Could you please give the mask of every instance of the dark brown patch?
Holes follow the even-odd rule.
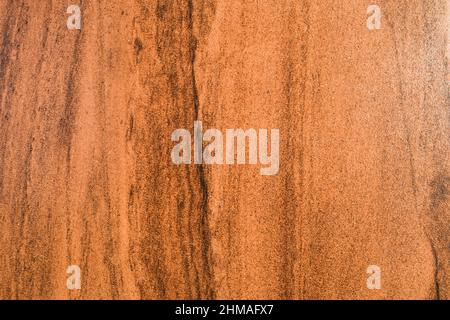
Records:
[[[438,207],[442,202],[446,201],[447,198],[450,194],[450,178],[448,175],[440,174],[434,178],[430,184],[430,185],[432,189],[431,197],[431,201],[432,209],[434,209]]]

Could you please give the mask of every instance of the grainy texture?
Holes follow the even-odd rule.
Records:
[[[0,299],[233,299],[237,298],[294,299],[450,299],[450,115],[447,50],[449,15],[448,0],[78,0],[70,1],[0,0]],[[190,128],[198,118],[206,128],[280,128],[280,173],[276,176],[261,176],[257,166],[174,166],[170,160],[172,130]],[[83,21],[82,31],[66,29],[67,5],[80,3]],[[367,7],[375,2],[383,9],[382,30],[367,30]],[[82,272],[82,289],[73,291],[66,289],[67,265],[80,265]],[[367,266],[378,265],[382,271],[382,290],[367,290]]]

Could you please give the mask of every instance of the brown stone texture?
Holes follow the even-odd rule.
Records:
[[[450,299],[450,114],[448,69],[449,1],[443,0],[0,0],[0,299]],[[262,176],[256,165],[173,165],[171,133],[178,128],[192,129],[195,120],[202,120],[204,128],[280,129],[280,170],[277,176]],[[383,12],[382,30],[367,30],[367,6],[377,3]],[[67,290],[66,267],[79,264],[82,274],[82,290]],[[382,290],[369,290],[366,285],[368,265],[378,265],[382,271]],[[79,4],[82,12],[82,30],[67,30],[68,5]]]

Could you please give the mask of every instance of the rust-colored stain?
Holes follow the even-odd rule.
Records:
[[[0,0],[0,299],[450,299],[450,113],[448,68],[449,0],[126,0]],[[194,121],[201,121],[204,129],[279,129],[279,173],[272,175],[260,175],[261,164],[173,164],[171,133],[182,128],[193,131]],[[67,29],[68,5],[81,6],[82,30]],[[369,30],[367,6],[375,4],[382,8],[381,29]],[[69,288],[67,267],[76,265],[81,269],[80,289]],[[377,266],[381,272],[381,288],[368,288],[368,266]]]

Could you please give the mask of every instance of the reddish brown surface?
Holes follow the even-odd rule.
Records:
[[[450,221],[449,100],[446,51],[448,19],[447,0],[295,0],[126,0],[82,1],[83,26],[81,31],[66,29],[68,1],[0,0],[0,299],[58,298],[83,299],[95,298],[150,299],[162,298],[369,299],[450,298]],[[278,176],[261,176],[256,166],[174,166],[170,159],[170,133],[177,128],[191,128],[195,119],[202,119],[205,128],[280,128],[281,167]],[[375,2],[383,9],[383,30],[368,31],[366,7]],[[80,265],[82,272],[82,290],[70,292],[66,287],[67,265]],[[382,269],[382,290],[368,290],[366,268],[374,263]]]

